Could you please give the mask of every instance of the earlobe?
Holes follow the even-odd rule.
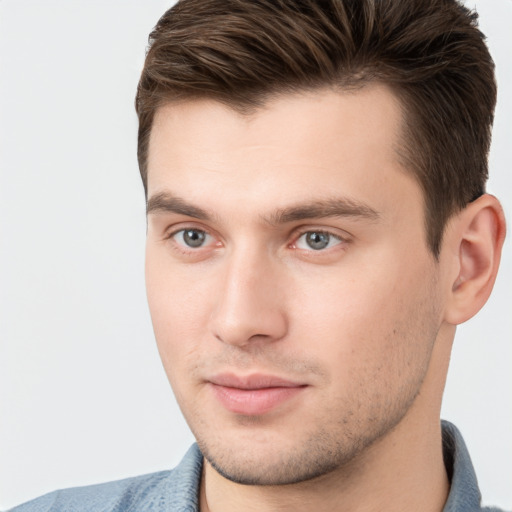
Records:
[[[457,325],[464,322],[476,314],[483,306],[491,293],[497,274],[501,256],[501,252],[505,236],[505,220],[502,208],[498,200],[493,195],[485,194],[471,203],[457,216],[452,243],[455,244],[458,273],[452,283],[445,316],[446,322]]]

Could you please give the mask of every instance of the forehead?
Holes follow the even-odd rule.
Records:
[[[179,124],[180,130],[173,133],[173,138],[177,144],[185,137],[201,135],[202,127],[213,122],[217,128],[211,135],[210,142],[218,145],[223,137],[226,143],[232,144],[243,141],[244,136],[250,137],[253,141],[264,140],[280,143],[292,142],[292,138],[314,139],[316,135],[325,137],[329,135],[365,139],[371,128],[373,137],[386,137],[386,142],[391,143],[397,140],[402,124],[402,112],[400,100],[387,85],[374,82],[358,89],[320,88],[293,93],[285,93],[273,95],[257,107],[245,110],[235,105],[231,106],[226,103],[207,98],[199,98],[167,103],[157,109],[154,117],[149,145],[150,149],[162,142],[160,135],[172,124]],[[198,143],[207,142],[202,138]]]
[[[156,113],[150,140],[148,160],[148,196],[169,191],[188,198],[204,201],[206,195],[214,206],[214,194],[227,200],[243,196],[248,206],[254,198],[262,208],[267,197],[269,205],[277,206],[288,197],[298,201],[341,194],[359,199],[376,201],[377,207],[382,187],[404,179],[405,174],[398,157],[402,116],[399,100],[386,86],[374,84],[355,91],[318,90],[276,97],[251,114],[242,114],[219,102],[203,99],[161,106]],[[395,194],[401,190],[397,185]]]

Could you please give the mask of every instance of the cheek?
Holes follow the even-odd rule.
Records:
[[[299,338],[299,333],[310,333],[305,338],[302,334],[304,350],[315,351],[332,369],[332,375],[345,380],[359,380],[364,375],[375,376],[386,374],[391,379],[402,373],[404,367],[424,367],[436,330],[437,322],[432,310],[432,278],[424,266],[420,274],[413,270],[405,274],[401,265],[385,265],[381,262],[358,273],[352,272],[349,278],[327,279],[315,289],[319,292],[311,295],[306,288],[295,292],[296,301],[294,310],[298,313],[291,325],[297,326],[291,337]],[[425,275],[423,283],[418,282],[417,275]]]
[[[397,300],[397,290],[393,294],[390,290],[394,280],[389,272],[378,276],[376,272],[352,272],[333,273],[313,282],[303,282],[293,291],[294,303],[291,310],[295,315],[295,323],[311,326],[310,332],[319,334],[324,339],[334,338],[341,339],[348,343],[357,343],[358,338],[364,338],[365,334],[375,329],[380,330],[385,330],[386,324],[391,323],[395,314],[392,302]]]
[[[156,329],[166,325],[175,326],[194,326],[193,318],[197,318],[202,309],[201,305],[208,296],[208,281],[198,265],[187,265],[174,262],[162,247],[154,247],[149,242],[146,252],[146,261],[145,272],[147,297],[150,310]]]
[[[195,359],[200,348],[200,340],[204,339],[209,318],[209,298],[212,292],[208,289],[207,280],[201,279],[191,267],[185,271],[169,264],[166,259],[153,254],[148,250],[146,256],[146,288],[149,307],[158,349],[168,376],[171,380],[171,367],[173,372],[178,372],[180,368],[185,368]]]

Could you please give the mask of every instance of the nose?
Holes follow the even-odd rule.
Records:
[[[214,336],[223,343],[240,347],[276,341],[284,337],[288,328],[279,270],[268,258],[252,254],[251,256],[244,255],[234,256],[225,262],[211,319],[211,330]]]

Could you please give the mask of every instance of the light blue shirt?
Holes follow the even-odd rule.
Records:
[[[188,451],[178,466],[170,471],[164,471],[108,483],[56,491],[14,508],[10,512],[199,512],[198,496],[203,462],[203,456],[195,443]],[[450,494],[442,512],[501,512],[496,508],[483,508],[480,503],[481,497],[472,463],[461,434],[453,424],[443,421],[443,441],[445,465],[451,478]]]

